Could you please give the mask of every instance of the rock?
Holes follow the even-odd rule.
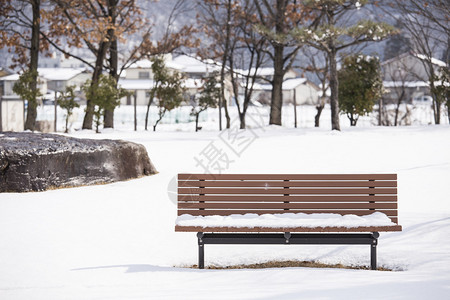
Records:
[[[42,191],[50,188],[67,187],[107,183],[136,178],[146,175],[156,174],[157,172],[150,160],[144,145],[118,140],[97,140],[73,138],[59,135],[25,132],[5,132],[0,134],[0,192],[15,192]]]

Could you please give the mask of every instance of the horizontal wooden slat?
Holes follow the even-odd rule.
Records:
[[[395,174],[178,174],[178,180],[397,180],[397,175]]]
[[[175,231],[184,232],[367,232],[390,231],[401,231],[402,229],[401,225],[389,226],[378,226],[356,227],[352,228],[342,227],[316,227],[312,228],[306,227],[297,227],[293,228],[285,227],[276,228],[258,227],[251,227],[253,228],[245,227],[207,227],[185,226],[179,226],[175,226]]]
[[[397,174],[219,174],[179,174],[178,179],[178,215],[187,214],[197,216],[243,214],[249,213],[262,214],[293,213],[332,213],[344,215],[351,214],[362,216],[377,212],[385,213],[393,222],[398,223],[397,198]],[[183,227],[177,231],[232,232],[323,232],[346,231],[350,232],[379,231],[394,231],[401,230],[401,226],[387,228],[383,227],[371,228],[340,228],[336,227],[307,229],[303,228],[290,229],[284,228],[215,228]]]
[[[181,194],[290,194],[323,194],[321,195],[330,194],[397,194],[397,188],[370,188],[365,189],[361,188],[350,189],[348,188],[338,189],[334,188],[326,189],[301,189],[297,188],[283,189],[278,188],[274,189],[254,188],[238,188],[234,189],[224,188],[178,188],[178,193]]]
[[[179,203],[177,207],[181,209],[183,208],[194,209],[192,208],[217,209],[397,209],[397,203],[325,203],[256,203],[227,203],[215,202],[213,203],[207,202],[205,203]]]
[[[292,202],[367,202],[371,201],[376,202],[397,202],[397,196],[325,196],[264,196],[260,195],[256,196],[229,195],[223,196],[206,196],[200,195],[194,194],[196,195],[178,195],[178,201],[215,201],[238,202],[283,202],[287,201]]]
[[[287,211],[282,209],[262,210],[204,210],[193,209],[191,210],[187,209],[178,210],[178,215],[188,214],[194,216],[204,216],[215,215],[224,216],[234,214],[242,214],[251,213],[260,215],[265,214],[295,213],[306,213],[310,214],[317,213],[331,213],[344,215],[347,214],[353,214],[358,216],[362,216],[371,214],[375,211],[367,210],[344,210],[340,209],[336,210],[327,209],[319,210],[299,210],[291,209]],[[382,210],[378,209],[377,212],[383,213],[392,218],[397,216],[397,210]]]
[[[178,187],[251,187],[397,187],[397,181],[325,181],[214,181],[204,181],[194,180],[192,181],[178,181]]]

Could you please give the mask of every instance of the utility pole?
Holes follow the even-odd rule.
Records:
[[[3,96],[1,94],[0,96],[0,132],[4,131],[3,130],[2,126],[3,122],[2,117],[2,100]]]
[[[137,131],[137,92],[135,89],[134,94],[134,131]]]
[[[54,100],[54,132],[57,132],[57,104],[58,106],[57,101],[57,92],[55,89]]]
[[[296,94],[296,89],[294,89],[294,123],[296,129],[297,127],[297,109]]]

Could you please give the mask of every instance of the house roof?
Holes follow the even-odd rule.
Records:
[[[212,60],[201,60],[201,59],[186,55],[181,55],[176,57],[170,62],[172,67],[186,73],[208,73],[214,71],[219,70],[219,63],[215,62]]]
[[[10,74],[12,75],[8,75],[6,76],[0,77],[0,81],[16,81],[18,80],[20,75],[18,74]]]
[[[149,90],[153,87],[154,83],[154,81],[150,79],[128,79],[120,78],[118,82],[118,85],[127,90]]]
[[[308,81],[307,80],[306,78],[291,78],[293,79],[288,79],[283,82],[282,89],[285,90],[290,90],[294,89],[300,85],[304,84]],[[256,90],[272,90],[272,85],[270,84],[261,84],[255,83],[254,88]]]
[[[131,69],[135,68],[150,69],[152,65],[152,62],[148,59],[142,59],[144,60],[137,61],[130,65],[129,68]]]
[[[410,88],[423,87],[428,87],[429,85],[427,82],[423,81],[383,81],[383,86],[386,87],[406,87]]]
[[[291,78],[293,79],[288,79],[283,82],[283,86],[282,87],[283,90],[289,90],[293,89],[302,84],[305,84],[307,80],[306,78]]]
[[[154,83],[154,80],[150,79],[128,79],[120,78],[118,84],[118,85],[127,90],[149,90],[153,87]],[[182,85],[183,87],[191,89],[199,88],[203,86],[203,80],[199,79],[185,79]]]
[[[84,68],[38,68],[38,72],[40,76],[46,79],[51,81],[56,80],[64,80],[62,81],[68,80],[86,71],[86,69]]]
[[[417,58],[421,60],[427,60],[428,58],[428,56],[410,51],[411,52],[406,52],[395,57],[394,57],[382,62],[381,65],[385,65],[390,63],[394,61],[402,59],[408,56],[412,56]],[[431,60],[432,63],[440,67],[446,67],[447,65],[446,63],[438,59],[432,57]]]
[[[165,65],[170,68],[186,73],[206,73],[218,70],[218,64],[211,60],[207,60],[203,61],[201,59],[186,55],[181,55],[172,59],[168,58],[165,62]],[[143,59],[132,64],[129,68],[133,69],[134,68],[146,69],[150,69],[153,63],[148,59]]]
[[[446,67],[447,65],[446,63],[438,59],[431,57],[431,63],[440,67]],[[418,58],[422,60],[429,60],[428,56],[421,54],[414,53],[413,55]]]
[[[410,88],[427,87],[429,86],[429,82],[423,81],[404,81],[406,82],[400,81],[383,81],[383,86],[386,87],[405,87]],[[434,81],[434,85],[437,86],[442,86],[442,85],[446,86],[450,86],[450,84],[446,82],[444,82],[437,80],[439,81]]]
[[[72,78],[81,73],[85,72],[85,68],[38,68],[39,77],[52,81],[53,80],[68,80]],[[7,76],[1,77],[0,78],[1,81],[17,81],[19,78],[20,74],[16,73],[17,74],[12,74]]]

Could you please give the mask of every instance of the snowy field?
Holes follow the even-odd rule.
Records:
[[[118,125],[116,130],[96,134],[90,131],[74,131],[69,135],[83,138],[122,139],[144,144],[159,174],[130,181],[104,185],[19,194],[0,193],[0,299],[297,299],[450,299],[450,125],[379,128],[367,126],[343,129],[342,133],[329,131],[328,112],[324,112],[323,128],[298,128],[265,126],[241,132],[233,130],[220,133],[209,123],[203,123],[204,130],[194,133],[192,124],[162,124],[156,132],[132,131],[129,127]],[[197,241],[194,233],[175,233],[176,206],[175,199],[177,173],[186,172],[203,173],[208,170],[215,173],[218,166],[222,173],[397,173],[399,188],[399,222],[403,227],[403,232],[381,233],[378,249],[378,265],[396,270],[392,272],[342,269],[286,268],[247,270],[202,270],[182,268],[197,263]],[[222,266],[282,260],[315,261],[330,264],[369,266],[369,246],[314,246],[296,245],[262,246],[206,245],[204,264]],[[221,163],[209,164],[203,155],[212,148],[220,152]],[[342,126],[349,122],[342,118]]]

